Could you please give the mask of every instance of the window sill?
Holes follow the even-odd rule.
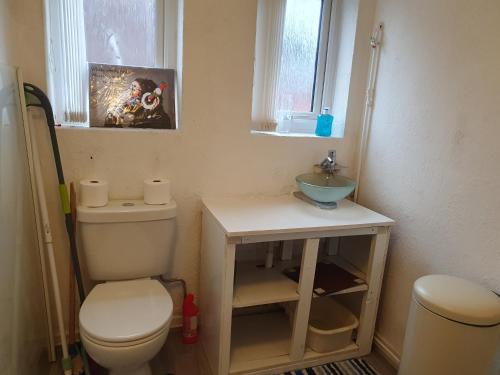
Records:
[[[88,124],[89,123],[63,123],[61,124],[56,124],[56,128],[71,128],[84,129],[88,129],[90,128]]]
[[[57,124],[54,129],[71,130],[84,130],[92,132],[114,132],[145,133],[149,132],[150,133],[177,133],[180,131],[179,128],[175,129],[165,129],[143,128],[124,128],[102,127],[91,127],[86,123],[65,123],[61,124]]]
[[[256,122],[253,125],[253,130],[251,130],[251,134],[259,135],[283,137],[305,138],[332,139],[340,139],[344,138],[345,123],[337,121],[333,124],[331,135],[327,137],[317,136],[315,133],[317,118],[313,115],[309,117],[297,117],[289,120],[287,119],[281,120],[278,124],[275,130],[258,130],[260,124]]]
[[[265,136],[285,137],[300,138],[306,138],[329,139],[340,139],[344,138],[342,136],[332,135],[327,137],[319,136],[313,133],[309,133],[289,132],[287,133],[275,131],[262,131],[252,130],[251,133],[252,135]]]
[[[256,128],[252,129],[250,134],[269,136],[303,138],[332,139],[342,139],[344,136],[345,123],[335,122],[332,130],[332,134],[327,137],[319,136],[315,134],[316,122],[317,122],[316,118],[295,118],[291,120],[281,120],[275,130],[256,130]],[[254,124],[254,126],[258,126],[258,124]]]

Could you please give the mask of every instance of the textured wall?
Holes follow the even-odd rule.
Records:
[[[373,123],[365,167],[362,174],[361,203],[398,220],[391,239],[389,261],[385,280],[378,326],[379,335],[397,352],[401,350],[413,281],[421,275],[433,273],[446,273],[468,278],[500,292],[500,145],[500,50],[497,45],[500,32],[500,3],[496,0],[467,1],[463,0],[379,0],[376,20],[385,22],[385,41],[382,52]]]

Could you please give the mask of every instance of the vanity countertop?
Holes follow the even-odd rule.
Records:
[[[217,198],[203,199],[204,210],[209,212],[218,222],[226,233],[227,237],[238,237],[271,235],[302,232],[322,232],[363,228],[393,226],[395,221],[346,199],[338,202],[338,208],[331,210],[324,210],[298,199],[292,195],[282,195],[280,196],[258,196],[231,198]]]

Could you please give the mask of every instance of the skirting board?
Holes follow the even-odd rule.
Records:
[[[400,361],[400,355],[393,349],[391,345],[387,343],[385,339],[380,336],[379,333],[375,333],[374,340],[374,344],[375,350],[377,350],[382,357],[387,360],[387,361],[396,371],[399,367]]]

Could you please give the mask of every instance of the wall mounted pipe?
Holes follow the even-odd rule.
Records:
[[[377,79],[380,56],[380,48],[383,37],[383,24],[379,23],[376,28],[369,41],[371,50],[369,68],[368,79],[362,125],[362,130],[357,161],[356,187],[354,195],[354,201],[358,202],[360,186],[360,178],[366,151],[372,120],[375,95],[375,90]]]

